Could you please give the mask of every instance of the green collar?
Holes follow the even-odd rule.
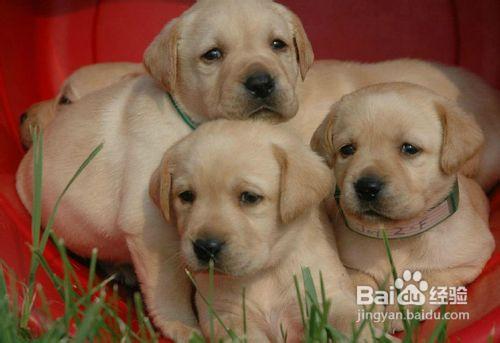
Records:
[[[187,114],[182,111],[176,102],[171,94],[167,92],[168,93],[166,93],[171,103],[175,109],[178,114],[189,127],[193,130],[195,130],[199,125],[199,124],[192,120]]]
[[[453,215],[457,211],[459,203],[459,189],[458,180],[456,180],[452,189],[446,198],[437,205],[425,212],[421,217],[413,219],[400,226],[388,229],[385,229],[388,239],[395,239],[412,237],[425,232],[435,227]],[[340,207],[340,190],[337,186],[335,192],[335,197],[346,226],[352,231],[364,236],[372,238],[382,239],[382,228],[372,228],[361,225],[353,225],[353,223],[349,223],[342,210]]]

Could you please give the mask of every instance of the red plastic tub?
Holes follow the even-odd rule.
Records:
[[[18,122],[20,113],[33,103],[54,96],[63,80],[78,67],[92,63],[110,61],[140,61],[145,47],[164,24],[190,6],[193,1],[127,0],[74,0],[16,1],[2,0],[0,4],[0,257],[21,277],[25,277],[29,265],[30,217],[19,201],[14,186],[14,177],[17,166],[23,154],[18,135]],[[303,20],[318,59],[330,58],[372,61],[403,57],[423,58],[461,66],[477,73],[495,87],[500,88],[500,0],[421,0],[417,1],[383,0],[376,1],[364,0],[289,0],[283,2],[294,10]],[[469,311],[470,321],[451,321],[448,326],[452,341],[484,341],[492,334],[495,340],[500,340],[500,256],[498,248],[482,274],[469,288],[469,305],[461,305],[460,311]],[[500,189],[491,195],[491,228],[497,238],[500,234]],[[49,246],[46,255],[55,269],[61,270],[58,255],[53,246]],[[86,279],[86,268],[75,262],[81,278]],[[48,279],[40,272],[37,280],[43,285],[49,285]],[[62,313],[61,304],[53,303],[53,313]],[[430,331],[433,323],[423,324],[424,333]],[[57,294],[47,286],[49,300]]]

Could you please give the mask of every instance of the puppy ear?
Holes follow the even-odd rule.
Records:
[[[172,93],[175,88],[177,76],[177,44],[180,36],[179,29],[179,19],[174,19],[168,24],[167,24],[148,47],[144,54],[143,63],[147,71],[152,77],[163,85],[167,92]]]
[[[292,149],[286,150],[276,145],[273,145],[273,152],[281,168],[280,183],[280,201],[279,206],[280,216],[283,223],[288,223],[296,218],[312,207],[320,203],[329,193],[332,189],[333,185],[333,179],[332,174],[325,164],[321,162],[320,158],[305,146],[297,146]]]
[[[439,114],[443,130],[443,140],[441,152],[441,169],[446,174],[451,174],[455,173],[468,161],[475,157],[481,149],[484,142],[484,137],[481,129],[473,117],[465,113],[457,105],[447,102],[436,103],[436,108]]]
[[[170,208],[170,197],[171,179],[171,175],[168,167],[168,163],[166,158],[164,158],[160,165],[153,174],[150,182],[149,189],[149,194],[154,202],[158,207],[162,213],[166,221],[169,222],[171,221]]]
[[[302,80],[304,80],[308,71],[312,64],[314,60],[314,55],[313,51],[312,46],[308,38],[304,28],[298,16],[290,12],[292,20],[292,25],[294,29],[294,45],[296,52],[296,54]]]
[[[314,60],[314,53],[310,42],[301,21],[299,17],[290,10],[284,6],[276,3],[274,3],[278,10],[280,14],[287,18],[290,24],[292,30],[294,47],[299,68],[302,80],[304,80],[306,75]]]
[[[77,100],[81,98],[81,96],[75,87],[73,87],[71,77],[70,79],[66,80],[59,92],[56,99],[56,105],[60,103],[62,98],[64,97],[67,105],[67,101],[72,102]]]
[[[333,163],[335,151],[334,151],[332,139],[333,132],[334,118],[335,117],[333,111],[327,115],[321,124],[316,130],[313,135],[310,144],[311,148],[324,159],[330,168],[333,168]]]

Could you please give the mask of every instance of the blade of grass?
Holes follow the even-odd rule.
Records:
[[[234,331],[227,327],[220,317],[217,313],[216,311],[212,311],[213,315],[222,327],[228,336],[234,341],[239,341],[238,337],[234,332]],[[195,289],[200,297],[207,306],[209,305],[209,302],[207,298],[201,293],[198,285],[196,281],[190,271],[186,269],[185,271],[188,277],[195,288]]]
[[[441,319],[434,329],[428,341],[432,343],[437,341],[438,342],[445,342],[446,340],[447,322],[445,319]],[[441,314],[441,318],[444,318],[444,315],[446,311],[445,306],[441,306],[440,308]]]
[[[214,260],[210,258],[209,265],[209,282],[208,307],[209,326],[210,334],[210,342],[215,342],[215,336],[213,307],[214,289]]]
[[[32,216],[31,228],[32,230],[32,250],[36,251],[39,249],[39,245],[41,225],[41,200],[42,188],[43,158],[43,140],[41,132],[37,130],[33,130],[32,134],[33,144],[33,191]],[[37,267],[37,263],[35,259],[32,259],[30,263],[25,300],[23,304],[20,327],[26,329],[29,321],[29,314],[31,313],[32,299],[34,295],[35,278]]]
[[[242,291],[242,302],[243,320],[243,342],[246,343],[247,341],[247,324],[246,305],[246,288],[243,288]]]
[[[16,342],[17,335],[16,330],[16,321],[12,313],[10,306],[6,281],[3,268],[0,268],[0,328],[0,341],[10,343]]]
[[[94,325],[102,305],[103,300],[100,296],[85,312],[83,321],[82,321],[78,331],[72,341],[76,343],[83,343],[88,341],[90,331],[92,330],[92,326]]]
[[[280,325],[280,332],[282,340],[283,343],[286,343],[287,341],[287,333],[286,329],[284,329],[282,322]]]
[[[91,255],[88,278],[87,287],[88,290],[92,289],[94,282],[96,273],[97,257],[98,252],[96,247],[92,251]]]
[[[309,300],[313,302],[314,305],[319,307],[318,297],[317,294],[312,277],[311,273],[309,268],[305,267],[306,268],[302,268],[302,272],[303,280],[305,291],[308,296]]]
[[[306,328],[306,318],[304,308],[304,304],[302,300],[302,297],[299,285],[298,279],[296,275],[294,275],[293,278],[296,291],[297,301],[299,306],[301,317],[303,327]]]
[[[393,279],[393,283],[398,277],[398,275],[393,259],[389,243],[385,230],[382,230],[382,232],[383,240],[387,256],[388,257],[391,268],[391,272]],[[406,319],[404,306],[402,306],[398,301],[398,306],[399,310],[402,314],[403,322],[405,333],[411,337],[411,335],[412,331],[409,323],[407,319]],[[396,294],[399,296],[400,291],[396,287]]]

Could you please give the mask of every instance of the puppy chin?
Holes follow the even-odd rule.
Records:
[[[383,225],[387,226],[398,225],[414,218],[424,213],[426,209],[424,206],[420,206],[421,201],[415,198],[414,202],[409,202],[395,201],[393,205],[391,201],[382,201],[378,203],[370,205],[368,204],[363,204],[356,200],[347,200],[342,203],[341,204],[342,209],[348,220],[369,226]]]
[[[239,263],[234,263],[230,265],[228,264],[225,268],[225,274],[232,275],[230,276],[238,277],[247,276],[255,273],[262,269],[261,265],[256,263],[253,261],[248,261],[248,264],[247,262]]]
[[[272,108],[267,107],[263,107],[257,108],[251,112],[245,115],[243,119],[250,119],[263,120],[267,121],[271,123],[281,123],[286,121],[293,117],[278,111]]]

